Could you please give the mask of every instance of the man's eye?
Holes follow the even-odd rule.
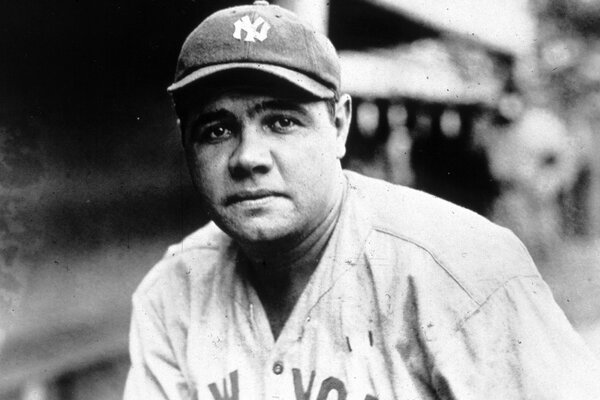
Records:
[[[206,133],[206,134],[209,140],[221,139],[230,135],[231,131],[228,129],[224,127],[220,126],[212,128],[210,128]]]
[[[221,125],[215,126],[210,126],[203,128],[199,128],[195,136],[196,141],[212,143],[221,141],[226,139],[230,137],[232,133],[231,129]]]
[[[272,119],[269,123],[269,127],[273,130],[279,132],[284,132],[289,130],[293,128],[297,125],[296,121],[291,118],[285,117],[277,117]]]

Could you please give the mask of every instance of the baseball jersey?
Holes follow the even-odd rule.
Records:
[[[338,222],[320,262],[276,341],[264,310],[246,275],[237,245],[212,222],[171,248],[150,272],[134,294],[130,347],[132,363],[125,391],[125,399],[275,400],[494,399],[600,399],[600,368],[553,299],[524,247],[512,233],[469,211],[421,192],[346,172],[347,189]]]

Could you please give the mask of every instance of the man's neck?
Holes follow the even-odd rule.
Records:
[[[304,237],[296,242],[290,241],[274,244],[264,244],[254,247],[242,246],[242,250],[249,262],[251,280],[261,300],[269,318],[275,336],[276,338],[316,268],[335,229],[341,210],[346,188],[345,179],[342,183],[335,202],[320,223]]]

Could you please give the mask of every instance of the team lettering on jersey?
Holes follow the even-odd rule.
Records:
[[[238,375],[238,371],[236,370],[229,374],[229,382],[224,377],[221,389],[216,383],[209,384],[208,387],[212,395],[214,400],[240,400],[240,395]],[[336,400],[346,400],[348,395],[346,387],[343,381],[335,377],[328,377],[322,381],[316,396],[316,400],[325,400],[330,399],[329,395],[335,392],[337,396]],[[312,371],[305,388],[301,371],[293,367],[292,371],[294,388],[295,400],[310,400],[313,392],[313,387],[316,374],[314,370]],[[378,400],[377,397],[368,394],[364,396],[364,400]]]

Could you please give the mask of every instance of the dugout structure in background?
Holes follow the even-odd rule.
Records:
[[[476,129],[482,120],[508,124],[519,110],[502,110],[500,104],[512,98],[519,102],[517,93],[512,92],[511,59],[508,55],[489,53],[477,45],[438,38],[423,38],[407,44],[400,44],[390,48],[361,51],[345,51],[341,53],[344,87],[355,97],[354,120],[348,143],[348,156],[345,160],[345,166],[377,177],[430,192],[483,214],[487,214],[497,194],[498,188],[489,170],[485,149],[477,140]]]
[[[409,185],[432,193],[488,216],[500,188],[489,171],[486,150],[477,135],[482,126],[510,124],[522,112],[523,104],[514,76],[515,65],[532,54],[535,35],[535,20],[524,2],[511,1],[500,4],[489,2],[457,1],[449,8],[436,1],[417,2],[376,0],[368,1],[355,0],[347,2],[332,2],[330,29],[332,40],[341,49],[342,85],[355,99],[354,120],[348,144],[348,156],[344,161],[346,167],[397,183]],[[347,38],[342,32],[363,32],[359,38]]]

